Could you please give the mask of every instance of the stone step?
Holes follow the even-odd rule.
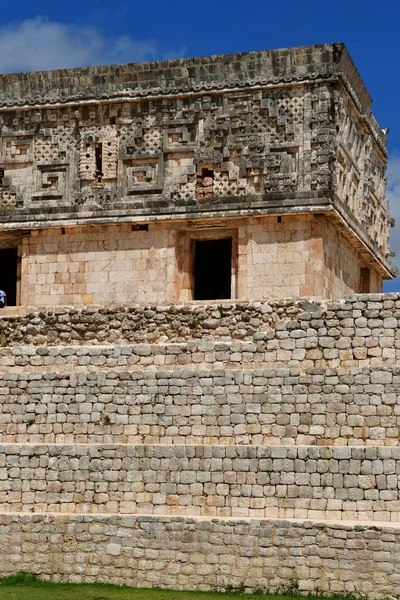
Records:
[[[264,341],[258,343],[229,340],[224,342],[208,338],[182,343],[134,344],[121,345],[45,346],[20,345],[0,348],[0,371],[7,371],[11,367],[18,372],[23,371],[74,370],[83,367],[88,370],[107,369],[150,369],[196,368],[213,370],[223,368],[228,365],[232,368],[239,368],[244,364],[250,369],[259,367],[268,368],[273,355],[267,349]],[[307,361],[303,366],[313,367],[314,361]],[[286,368],[291,368],[291,361],[284,363]],[[298,361],[293,361],[293,367],[298,366]],[[276,361],[272,361],[271,368],[276,366]]]
[[[33,307],[11,306],[7,306],[7,307],[0,309],[0,318],[6,319],[12,317],[24,317],[28,315],[30,313],[35,310]]]
[[[236,444],[377,445],[400,446],[400,367],[380,369],[311,369],[304,374],[295,369],[222,369],[213,371],[193,368],[167,369],[145,372],[135,369],[88,372],[85,368],[78,372],[41,372],[19,373],[12,369],[0,374],[0,442],[97,443]]]
[[[309,352],[300,348],[289,351],[275,351],[273,342],[259,341],[237,341],[233,340],[217,341],[207,338],[181,343],[138,344],[120,345],[34,346],[30,345],[12,346],[1,346],[2,339],[0,336],[0,372],[6,372],[11,368],[17,372],[75,371],[85,369],[89,371],[95,371],[100,369],[121,370],[132,368],[146,370],[185,368],[196,368],[208,370],[216,370],[224,368],[234,369],[244,367],[251,369],[265,368],[279,370],[292,369],[304,374],[312,369],[334,370],[339,369],[344,372],[349,372],[355,368],[395,368],[399,365],[400,355],[375,356],[375,345],[371,350],[371,355],[365,359],[356,359],[328,361],[324,358],[321,350]]]
[[[16,561],[18,569],[65,582],[109,582],[135,587],[159,587],[175,589],[228,589],[281,591],[288,588],[289,581],[303,593],[353,594],[377,598],[394,598],[400,596],[400,529],[398,524],[380,523],[339,523],[332,521],[320,521],[183,517],[137,515],[0,514],[2,541],[0,548],[0,561],[3,575],[15,573]]]
[[[11,366],[17,372],[54,370],[58,371],[63,369],[72,371],[83,367],[88,370],[133,368],[145,370],[180,368],[197,368],[214,370],[224,368],[239,368],[244,365],[249,369],[264,368],[283,370],[294,369],[303,374],[313,368],[328,370],[340,368],[343,372],[356,368],[370,368],[395,367],[399,364],[394,357],[372,356],[365,360],[328,361],[314,352],[311,358],[305,350],[297,349],[287,355],[287,351],[277,352],[272,349],[273,344],[263,341],[259,342],[230,340],[216,341],[211,338],[204,338],[183,343],[174,343],[114,345],[38,346],[26,345],[0,347],[0,371],[7,371]]]
[[[400,521],[400,448],[326,447],[303,446],[299,447],[206,446],[58,445],[25,445],[5,444],[0,447],[0,511],[95,513],[99,512],[197,515],[225,517],[248,517],[387,521]]]
[[[19,346],[25,344],[47,347],[51,345],[77,346],[103,344],[154,344],[174,342],[185,343],[199,342],[206,336],[216,341],[244,340],[261,347],[258,353],[265,353],[265,360],[278,367],[290,365],[303,369],[310,367],[368,367],[394,364],[400,360],[400,302],[398,294],[373,294],[348,297],[341,301],[312,303],[305,301],[248,302],[228,301],[216,303],[161,306],[100,307],[41,309],[32,309],[25,315],[14,316],[6,314],[4,310],[0,316],[0,346]]]

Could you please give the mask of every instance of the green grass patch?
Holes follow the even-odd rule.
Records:
[[[23,572],[0,579],[0,600],[226,600],[243,599],[243,592],[233,589],[226,592],[197,592],[168,590],[156,588],[148,589],[132,588],[101,584],[59,584],[49,581],[42,580],[34,575]],[[288,590],[288,592],[278,595],[261,593],[245,594],[245,600],[299,600],[299,595],[296,591]],[[314,600],[328,600],[326,597],[315,595],[308,597]],[[332,597],[330,600],[352,600],[351,597]]]

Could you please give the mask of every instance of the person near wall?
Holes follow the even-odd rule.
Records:
[[[7,297],[5,292],[1,290],[0,291],[0,309],[1,309],[7,306]]]

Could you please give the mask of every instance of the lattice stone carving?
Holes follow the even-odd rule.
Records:
[[[233,196],[238,194],[238,177],[231,178],[229,174],[218,170],[216,170],[215,173],[214,185],[215,195],[228,196]],[[232,171],[231,174],[232,177]]]
[[[260,109],[264,109],[260,115],[256,112],[252,119],[252,124],[254,128],[265,127],[267,136],[266,139],[267,144],[285,144],[289,142],[294,142],[299,135],[302,136],[304,124],[304,89],[301,87],[288,90],[271,92],[260,102]]]
[[[172,198],[179,199],[189,200],[194,199],[195,195],[196,179],[195,175],[190,175],[186,183],[180,185],[177,191],[172,192]]]
[[[0,210],[3,208],[9,209],[16,208],[21,208],[23,205],[23,201],[22,196],[17,194],[17,193],[14,189],[10,188],[11,189],[0,189]]]
[[[78,151],[79,147],[79,143],[78,138],[75,134],[73,129],[69,126],[63,124],[58,126],[52,130],[52,137],[55,143],[58,147],[58,154],[59,158],[69,157],[75,155]]]
[[[41,135],[34,139],[34,157],[36,161],[40,163],[49,162],[57,162],[73,155],[77,148],[77,143],[71,131],[67,127],[60,126],[51,131],[46,135]]]
[[[120,154],[156,154],[162,151],[163,142],[162,131],[160,127],[151,127],[146,129],[141,121],[133,124],[131,128],[124,127],[121,131],[120,144]]]
[[[162,148],[162,137],[160,128],[152,128],[144,132],[142,144],[139,147],[141,152],[150,154],[157,153],[161,152]]]
[[[52,138],[49,136],[36,139],[34,145],[34,150],[35,158],[39,163],[55,161],[58,157],[59,150],[58,145],[52,143]]]

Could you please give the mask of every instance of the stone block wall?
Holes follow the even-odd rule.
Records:
[[[367,263],[360,261],[360,256],[357,250],[344,235],[343,230],[342,231],[334,227],[330,221],[326,220],[323,224],[323,237],[322,241],[324,258],[322,267],[323,285],[323,289],[326,290],[325,297],[330,298],[342,298],[347,294],[354,293],[351,291],[376,292],[382,291],[382,278],[375,269],[369,269]],[[361,279],[360,268],[368,268],[369,285],[369,289],[361,289]]]
[[[0,516],[3,543],[0,552],[0,572],[5,574],[22,569],[63,581],[105,581],[128,585],[221,590],[229,586],[274,591],[296,585],[302,592],[357,593],[373,599],[394,598],[400,594],[399,538],[400,526],[400,294],[350,296],[338,302],[283,301],[90,308],[33,310],[12,318],[5,310],[0,317]]]
[[[371,279],[369,292],[379,292],[382,284],[380,276],[361,255],[324,216],[311,214],[294,216],[272,217],[220,221],[218,227],[191,228],[186,225],[155,223],[147,224],[147,230],[138,230],[130,224],[96,227],[79,227],[32,230],[30,236],[21,239],[21,306],[50,306],[69,305],[78,306],[96,304],[103,306],[139,303],[165,304],[178,301],[185,302],[193,299],[193,240],[230,236],[234,239],[232,297],[252,299],[319,296],[332,299],[351,293],[360,291],[360,268],[368,267]]]
[[[142,515],[0,515],[2,535],[2,572],[14,572],[16,563],[26,571],[34,570],[53,580],[77,582],[114,582],[121,585],[201,590],[235,588],[250,590],[267,589],[274,591],[284,590],[294,586],[306,594],[316,591],[330,593],[363,593],[370,598],[390,598],[398,596],[400,537],[396,526],[366,525],[353,526],[343,523],[258,519],[210,519]]]
[[[210,370],[192,369],[145,371],[115,371],[104,366],[82,366],[75,372],[60,370],[11,373],[0,373],[0,441],[24,443],[80,443],[250,445],[377,446],[400,446],[400,369],[388,367],[384,369],[356,368],[344,375],[340,369],[309,369],[302,375],[298,369],[260,369],[247,362],[244,370],[238,362],[236,368]]]
[[[301,446],[290,447],[203,445],[73,445],[8,445],[0,446],[0,508],[1,512],[148,514],[201,516],[317,519],[400,522],[400,449],[383,447],[323,447]]]
[[[66,304],[77,305],[97,303],[104,306],[137,302],[152,302],[156,303],[171,302],[175,300],[176,261],[174,244],[175,232],[169,227],[153,225],[149,231],[132,231],[132,224],[94,228],[82,227],[65,230],[63,235],[59,228],[40,231],[32,231],[30,237],[25,239],[23,245],[21,284],[22,294],[21,305],[56,306]]]

